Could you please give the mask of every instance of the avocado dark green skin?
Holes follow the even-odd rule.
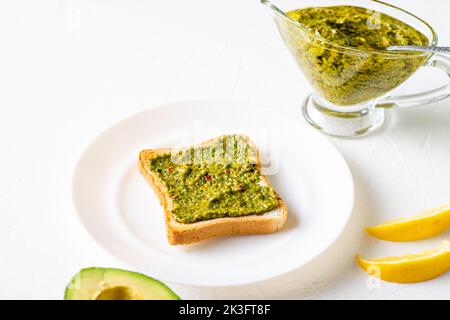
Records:
[[[148,276],[141,273],[120,269],[114,268],[90,267],[81,269],[78,273],[73,276],[70,281],[66,288],[64,296],[64,300],[87,300],[77,298],[77,294],[80,293],[80,289],[76,289],[78,283],[82,277],[90,274],[95,275],[101,275],[101,279],[106,274],[111,273],[115,273],[116,275],[120,275],[124,277],[124,279],[132,279],[136,281],[140,282],[158,289],[164,291],[165,296],[159,299],[181,300],[181,298],[166,285],[162,282],[158,280]]]

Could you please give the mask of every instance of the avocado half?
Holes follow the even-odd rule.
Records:
[[[66,288],[64,299],[67,300],[179,300],[180,298],[173,291],[160,281],[139,273],[119,269],[92,267],[83,269],[74,276]]]

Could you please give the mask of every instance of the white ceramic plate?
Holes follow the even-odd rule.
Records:
[[[316,257],[334,242],[344,228],[351,214],[354,194],[352,176],[345,161],[333,145],[324,137],[295,119],[264,108],[243,103],[223,101],[199,101],[174,103],[149,109],[127,118],[114,125],[98,136],[84,152],[76,167],[73,178],[73,198],[76,210],[88,231],[104,248],[131,265],[137,270],[162,280],[192,285],[213,286],[224,286],[255,282],[279,275],[299,267]],[[270,181],[288,205],[288,219],[285,228],[280,232],[268,235],[256,235],[219,238],[188,246],[171,246],[167,243],[162,209],[155,195],[138,171],[137,162],[138,154],[142,149],[188,145],[217,136],[224,133],[247,133],[258,145]]]

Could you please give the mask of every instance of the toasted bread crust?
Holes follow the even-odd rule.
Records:
[[[171,148],[163,148],[159,149],[150,149],[141,151],[139,155],[138,165],[141,173],[152,188],[157,196],[164,210],[168,241],[171,245],[188,244],[193,243],[216,237],[235,235],[262,234],[272,233],[281,229],[285,224],[287,217],[287,208],[284,202],[277,193],[279,206],[276,210],[280,210],[280,214],[274,215],[266,214],[239,216],[241,217],[231,217],[219,218],[191,223],[180,223],[175,220],[170,213],[171,199],[168,197],[166,188],[160,180],[148,167],[148,161],[162,154],[169,153],[175,150]],[[257,165],[260,170],[260,164],[259,155],[256,146],[248,137],[244,136],[249,144],[257,151]],[[215,138],[194,146],[195,147],[201,146],[207,144],[216,138]],[[269,185],[268,178],[261,174],[261,177],[267,185]]]

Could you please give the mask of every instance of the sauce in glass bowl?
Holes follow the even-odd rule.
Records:
[[[281,23],[280,30],[287,44],[305,75],[322,96],[331,103],[342,106],[357,104],[374,99],[390,91],[408,79],[431,56],[413,52],[389,53],[385,50],[388,46],[411,45],[428,45],[429,39],[413,27],[395,18],[383,13],[356,6],[332,6],[328,7],[310,7],[290,11],[286,14],[309,32],[298,32],[298,26],[291,23]]]

